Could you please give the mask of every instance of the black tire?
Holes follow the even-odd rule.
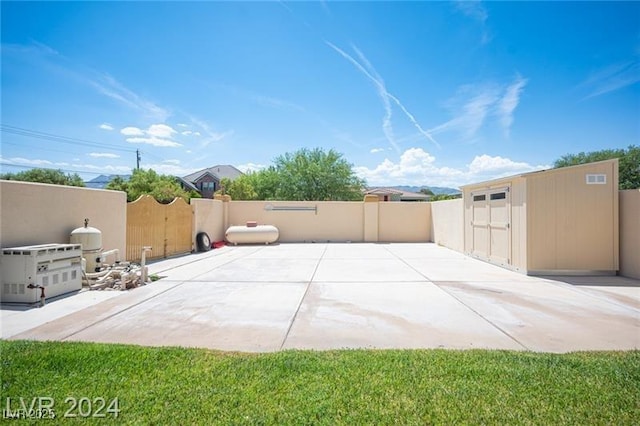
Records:
[[[197,248],[199,252],[205,252],[211,250],[211,241],[207,233],[203,232],[201,232],[197,234],[196,238]]]

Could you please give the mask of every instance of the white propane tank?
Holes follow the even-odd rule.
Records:
[[[88,227],[89,219],[85,219],[84,227],[77,228],[70,233],[70,242],[82,244],[83,258],[86,259],[86,267],[85,272],[91,273],[98,272],[102,269],[102,233],[98,228]]]
[[[247,226],[232,226],[228,228],[225,234],[225,237],[228,242],[236,245],[239,243],[260,243],[269,244],[277,241],[279,234],[278,229],[272,225],[255,225],[252,223]]]

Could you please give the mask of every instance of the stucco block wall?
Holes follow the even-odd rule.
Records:
[[[632,278],[640,279],[640,188],[633,190],[619,191],[620,217],[620,275]]]
[[[68,243],[71,231],[84,225],[84,218],[90,218],[89,225],[102,231],[103,249],[119,249],[123,259],[126,252],[126,214],[127,204],[125,192],[12,181],[0,181],[0,247],[9,247],[51,243]]]
[[[247,221],[256,221],[260,224],[267,224],[276,226],[279,231],[279,242],[286,242],[323,241],[342,242],[347,241],[362,242],[364,237],[364,225],[363,202],[316,202],[260,201],[232,201],[228,203],[228,218],[226,227],[234,225],[245,225]],[[291,207],[300,207],[313,208],[317,206],[317,213],[313,211],[294,211],[268,210],[267,206],[282,208]]]
[[[202,232],[206,232],[212,241],[220,241],[224,240],[225,227],[224,224],[224,209],[223,202],[219,200],[192,198],[190,202],[193,208],[194,216],[193,239],[194,243],[197,233]]]
[[[464,204],[463,199],[457,199],[453,200],[446,200],[429,203],[431,212],[431,236],[433,242],[459,252],[464,252]]]
[[[431,203],[421,202],[379,202],[379,242],[427,242],[431,241]]]

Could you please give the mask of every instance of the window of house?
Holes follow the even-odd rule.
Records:
[[[481,201],[485,201],[486,199],[486,195],[482,194],[483,195],[477,195],[473,196],[473,201],[476,202]]]
[[[586,183],[589,184],[606,184],[606,174],[586,174]]]
[[[505,192],[501,192],[499,193],[494,193],[490,195],[490,199],[493,200],[507,199],[506,198],[506,194]]]
[[[200,185],[200,189],[206,191],[214,191],[215,189],[215,182],[211,181],[209,182],[201,182]]]

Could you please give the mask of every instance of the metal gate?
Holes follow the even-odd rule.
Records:
[[[133,202],[127,204],[126,258],[130,261],[139,261],[141,257],[141,251],[144,246],[152,246],[152,251],[147,254],[147,258],[165,258],[173,255],[187,253],[192,251],[192,236],[193,218],[192,207],[181,198],[177,198],[168,205],[158,203],[152,196],[144,195]]]

